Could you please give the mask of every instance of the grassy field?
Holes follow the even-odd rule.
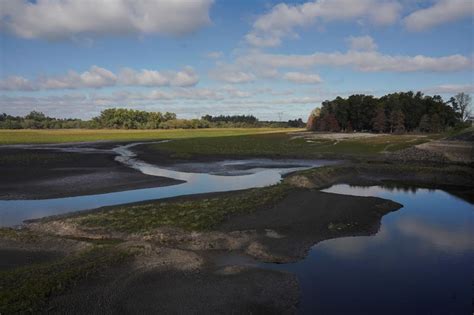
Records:
[[[296,131],[302,129],[274,128],[211,128],[207,129],[187,129],[153,130],[108,130],[74,129],[52,130],[0,130],[0,144],[23,144],[46,143],[83,142],[104,140],[113,141],[129,141],[169,139],[220,137],[243,135],[267,133],[274,133]]]
[[[321,155],[358,155],[362,156],[373,155],[383,152],[391,152],[426,142],[438,137],[439,135],[426,136],[414,135],[382,135],[367,137],[357,137],[346,139],[331,139],[327,134],[304,136],[295,136],[295,134],[279,133],[265,134],[238,136],[227,138],[220,137],[208,138],[181,139],[166,143],[149,145],[150,149],[167,153],[176,158],[188,158],[198,155],[225,155],[238,156],[311,157]]]

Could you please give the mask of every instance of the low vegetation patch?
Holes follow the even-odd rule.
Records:
[[[281,184],[273,186],[245,191],[226,195],[193,200],[160,201],[144,204],[119,206],[104,210],[76,216],[69,219],[83,227],[96,228],[102,228],[107,230],[134,233],[149,231],[162,226],[170,226],[182,228],[188,230],[209,230],[233,215],[249,213],[272,205],[281,200],[287,195],[292,187]]]
[[[104,247],[97,247],[93,249],[74,256],[67,257],[53,262],[41,264],[37,264],[8,271],[0,272],[0,314],[33,313],[44,307],[48,298],[52,295],[57,294],[72,286],[78,281],[118,263],[123,262],[130,254],[112,248]]]
[[[399,135],[376,135],[369,137],[355,137],[347,139],[332,139],[325,134],[303,134],[273,133],[271,134],[247,135],[231,137],[200,138],[184,139],[158,144],[154,144],[147,146],[153,151],[159,151],[167,154],[174,158],[180,158],[185,159],[200,155],[205,156],[258,156],[315,158],[323,156],[335,157],[342,156],[367,156],[374,155],[384,152],[391,152],[429,141],[437,136]]]
[[[36,233],[26,229],[3,228],[2,228],[0,228],[0,239],[5,239],[17,241],[29,242],[33,242],[37,241],[39,237]]]

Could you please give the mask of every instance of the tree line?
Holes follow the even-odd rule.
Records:
[[[323,102],[321,108],[316,109],[310,114],[307,124],[307,129],[315,131],[348,132],[356,131],[401,133],[408,132],[440,132],[453,127],[461,127],[467,125],[466,121],[470,113],[470,106],[471,100],[470,96],[464,93],[460,93],[445,102],[440,95],[429,96],[419,92],[415,93],[410,91],[390,94],[378,98],[371,95],[356,94],[346,98],[338,97],[333,100]]]
[[[15,116],[4,114],[0,114],[0,129],[70,129],[74,128],[105,129],[176,129],[215,128],[224,127],[229,128],[252,127],[278,127],[282,128],[289,127],[305,127],[305,123],[300,119],[283,122],[260,121],[255,117],[251,115],[214,116],[206,115],[198,119],[179,119],[175,113],[165,112],[166,113],[119,108],[112,108],[101,111],[100,115],[89,120],[73,119],[62,119],[45,116],[45,114],[37,111],[33,111],[24,116]]]

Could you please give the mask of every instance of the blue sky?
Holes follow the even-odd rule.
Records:
[[[458,92],[474,93],[473,59],[474,55],[473,29],[474,3],[470,0],[318,0],[314,1],[138,0],[95,1],[89,0],[2,0],[0,6],[0,112],[22,115],[32,110],[38,110],[52,116],[90,118],[106,108],[116,107],[175,112],[182,118],[197,117],[206,114],[252,114],[262,119],[278,119],[281,112],[283,119],[306,118],[310,110],[326,99],[358,93],[381,95],[395,91],[419,90],[429,94],[440,94],[446,98]]]

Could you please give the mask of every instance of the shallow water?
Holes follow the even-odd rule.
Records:
[[[375,236],[359,237],[348,237],[328,240],[315,245],[305,259],[296,263],[286,264],[263,264],[264,268],[289,271],[298,275],[301,291],[300,313],[306,314],[472,314],[472,289],[474,258],[474,206],[441,190],[413,189],[394,189],[377,186],[367,187],[353,187],[346,185],[336,185],[324,191],[333,193],[363,196],[376,196],[400,202],[404,207],[383,217],[380,230]]]
[[[306,160],[281,160],[275,161],[267,159],[232,160],[207,163],[187,163],[183,165],[177,164],[166,168],[147,163],[138,159],[131,148],[142,143],[136,143],[117,147],[113,150],[117,155],[116,160],[147,175],[167,177],[185,181],[185,183],[169,186],[125,191],[102,194],[50,199],[34,200],[0,200],[0,226],[12,226],[21,224],[25,220],[32,219],[101,207],[129,203],[194,194],[229,191],[268,186],[280,182],[284,174],[298,170],[335,163],[328,161]],[[63,150],[91,153],[89,148],[59,148]]]

